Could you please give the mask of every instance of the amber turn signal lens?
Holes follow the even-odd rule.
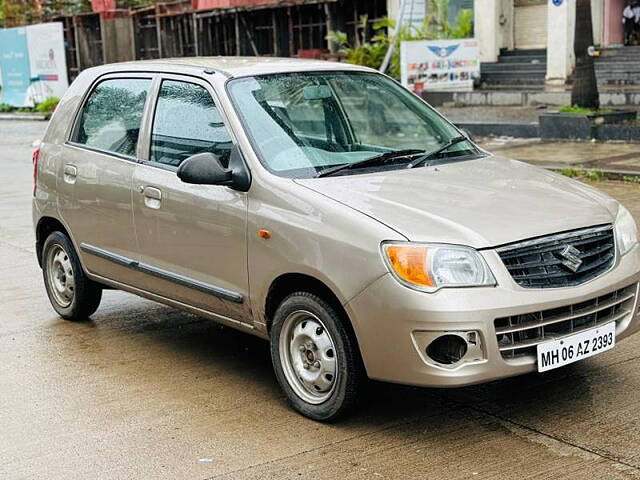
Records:
[[[271,234],[269,230],[263,229],[259,229],[258,232],[259,237],[263,239],[269,239],[271,238]]]
[[[423,247],[391,245],[386,248],[387,256],[395,272],[402,280],[415,285],[426,287],[432,287],[436,286],[428,272],[427,261],[427,249]]]

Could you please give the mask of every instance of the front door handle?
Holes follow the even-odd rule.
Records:
[[[63,177],[65,182],[71,184],[75,184],[75,183],[77,179],[77,167],[71,164],[66,164],[64,167],[64,173]]]
[[[144,201],[145,205],[149,208],[155,209],[159,209],[161,205],[162,199],[162,192],[158,188],[152,187],[146,186],[148,187],[141,186],[140,190],[144,197]]]

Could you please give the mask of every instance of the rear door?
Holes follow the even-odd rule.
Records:
[[[223,186],[191,185],[183,183],[177,176],[177,169],[184,160],[197,153],[212,152],[219,156],[224,166],[228,165],[230,154],[235,142],[218,107],[213,90],[207,83],[194,78],[167,75],[162,77],[158,86],[149,137],[149,151],[145,153],[145,161],[135,167],[133,201],[135,227],[140,249],[140,269],[146,274],[141,285],[145,290],[236,320],[249,321],[247,253],[247,194]]]
[[[131,185],[134,171],[139,154],[139,137],[152,83],[152,76],[119,74],[100,78],[92,87],[77,117],[71,136],[64,146],[58,168],[59,210],[79,250],[84,265],[91,273],[127,284],[134,284],[139,275],[130,265],[137,260],[138,250],[133,222]]]

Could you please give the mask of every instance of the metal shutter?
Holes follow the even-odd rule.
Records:
[[[547,48],[547,4],[545,0],[516,0],[515,5],[515,20],[514,24],[515,48],[520,49]]]

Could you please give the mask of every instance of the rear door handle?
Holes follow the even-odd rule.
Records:
[[[159,209],[161,205],[162,199],[162,192],[158,188],[152,187],[146,186],[148,187],[141,186],[140,190],[144,197],[144,201],[145,205],[149,208],[155,209]]]
[[[65,182],[70,184],[74,184],[76,182],[77,176],[77,167],[71,164],[68,164],[64,166],[64,173],[63,177]]]

